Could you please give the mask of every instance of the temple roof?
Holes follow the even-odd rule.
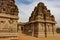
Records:
[[[12,15],[18,15],[18,9],[16,5],[15,6],[15,1],[13,0],[0,0],[0,13],[4,13]]]
[[[40,2],[40,4],[39,2],[37,6],[36,6],[29,19],[29,21],[33,21],[40,20],[40,21],[44,20],[45,17],[47,19],[45,20],[51,21],[55,21],[55,19],[54,15],[51,15],[51,13],[49,9],[48,10],[44,3]]]

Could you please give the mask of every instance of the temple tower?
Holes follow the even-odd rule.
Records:
[[[35,37],[40,37],[38,38],[43,37],[53,37],[56,32],[56,28],[55,25],[56,23],[54,15],[52,15],[49,9],[46,9],[48,8],[44,5],[45,4],[41,2],[39,3],[38,4],[35,8],[33,12],[32,10],[32,13],[30,17],[29,16],[29,21],[25,23],[21,23],[19,24],[21,32],[27,35]],[[20,27],[20,25],[21,25],[21,26]]]
[[[31,17],[29,19],[30,24],[32,24],[31,27],[33,27],[32,32],[32,35],[38,37],[42,37],[53,36],[56,30],[55,29],[55,22],[56,24],[55,19],[53,15],[52,16],[50,10],[48,10],[46,6],[45,7],[44,3],[40,2],[35,8],[31,15]],[[34,25],[35,26],[33,26],[33,25]]]
[[[0,38],[2,38],[2,40],[5,38],[5,40],[12,40],[16,38],[17,38],[17,31],[18,19],[18,9],[16,5],[15,4],[15,0],[0,0]]]

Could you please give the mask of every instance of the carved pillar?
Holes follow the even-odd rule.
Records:
[[[34,36],[34,24],[31,24],[32,28],[32,36]]]
[[[43,24],[43,27],[42,27],[41,23],[38,23],[38,37],[41,38],[39,37],[44,37],[45,36],[44,31],[46,29],[43,28],[44,26]],[[43,29],[43,30],[42,31],[42,29]]]
[[[53,27],[52,28],[53,34],[56,34],[56,29],[55,24],[52,24]]]
[[[38,24],[38,29],[39,27],[38,32],[38,37],[41,37],[40,34],[41,36],[40,32],[40,28],[41,26],[39,22]]]

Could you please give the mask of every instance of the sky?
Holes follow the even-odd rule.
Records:
[[[18,6],[19,12],[19,22],[25,22],[29,21],[29,17],[31,16],[32,10],[33,12],[35,5],[36,7],[39,2],[43,2],[47,7],[47,10],[48,8],[51,12],[51,14],[55,16],[56,23],[60,26],[60,0],[15,0],[16,5]]]

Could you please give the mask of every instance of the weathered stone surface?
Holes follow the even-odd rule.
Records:
[[[22,32],[28,35],[38,37],[47,37],[51,35],[53,36],[54,35],[56,30],[55,31],[55,26],[56,20],[55,22],[55,17],[52,15],[51,14],[50,10],[48,10],[46,6],[45,7],[44,3],[40,2],[35,8],[31,15],[29,19],[29,22],[26,23],[22,26],[21,27],[23,28]]]
[[[13,0],[0,0],[0,40],[2,37],[2,40],[5,40],[3,39],[8,40],[17,39],[18,37],[17,29],[18,23],[18,9],[16,5],[15,6],[15,1]]]
[[[15,6],[15,1],[13,0],[0,0],[0,13],[3,13],[11,15],[18,15],[18,9],[16,5]]]
[[[21,33],[25,33],[23,34],[28,35],[35,37],[40,37],[38,38],[43,37],[41,38],[45,37],[43,38],[47,37],[51,37],[55,36],[56,31],[55,29],[55,25],[56,21],[55,23],[55,17],[52,15],[51,14],[50,10],[48,10],[46,6],[45,7],[44,3],[41,2],[36,6],[29,19],[29,22],[25,23],[18,23],[17,19],[18,21],[18,9],[16,5],[15,6],[15,1],[13,0],[0,0],[0,40],[18,40],[18,38],[22,38],[20,40],[23,38],[20,36]],[[19,37],[18,35],[19,34]],[[24,37],[25,37],[26,36],[24,36]],[[28,38],[29,38],[29,37],[28,36]]]

